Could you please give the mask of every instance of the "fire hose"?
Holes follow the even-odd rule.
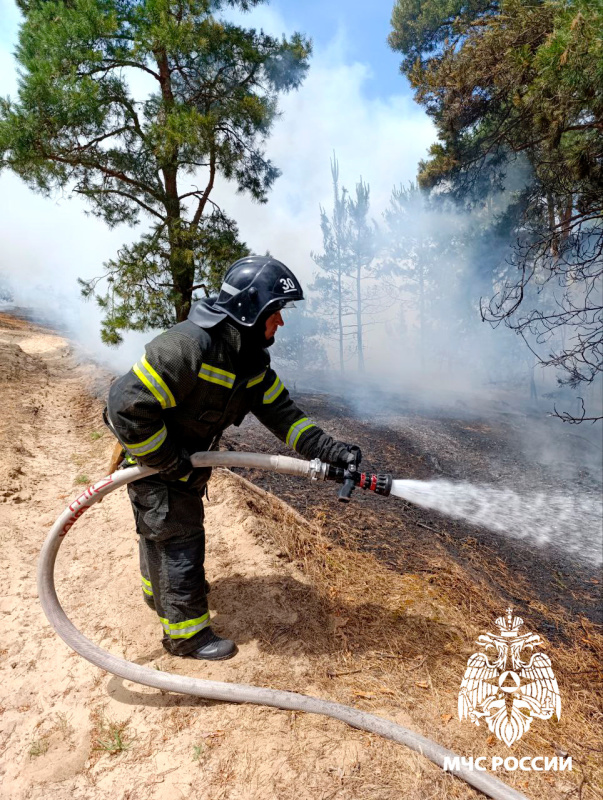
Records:
[[[404,745],[443,768],[447,759],[459,761],[456,754],[425,737],[387,719],[338,703],[293,692],[175,675],[139,665],[113,655],[94,644],[78,631],[65,614],[56,593],[54,582],[54,567],[58,551],[65,535],[85,511],[115,489],[156,472],[150,467],[136,466],[118,471],[90,486],[66,508],[53,525],[42,547],[38,567],[38,592],[42,607],[52,627],[68,646],[96,666],[121,678],[157,689],[191,695],[214,701],[257,704],[287,710],[319,714],[337,719],[355,728],[376,734]],[[190,457],[194,467],[212,466],[258,468],[275,472],[343,483],[339,498],[346,501],[356,486],[388,496],[391,485],[391,476],[369,476],[335,468],[318,460],[304,461],[295,458],[251,453],[217,452],[199,452]],[[525,796],[493,777],[460,765],[452,773],[494,800],[528,800]]]

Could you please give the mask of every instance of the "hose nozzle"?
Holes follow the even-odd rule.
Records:
[[[354,464],[347,468],[337,467],[328,464],[325,475],[325,480],[333,481],[337,483],[343,484],[341,489],[338,495],[338,499],[342,502],[349,502],[352,493],[355,488],[359,488],[371,491],[382,496],[388,497],[390,494],[393,479],[391,474],[383,473],[376,474],[359,472]]]

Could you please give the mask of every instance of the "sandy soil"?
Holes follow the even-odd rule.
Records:
[[[221,798],[386,798],[477,797],[476,793],[412,752],[327,719],[263,708],[213,703],[130,685],[99,670],[68,649],[49,626],[38,603],[35,580],[37,555],[48,528],[81,486],[104,476],[113,441],[101,424],[101,402],[92,395],[107,378],[95,366],[79,362],[66,341],[55,333],[15,319],[0,317],[0,387],[4,404],[0,429],[0,522],[3,636],[0,645],[0,796],[15,800],[36,799]],[[397,576],[366,554],[348,554],[321,540],[315,529],[280,501],[225,470],[211,480],[207,514],[210,605],[215,630],[236,640],[241,653],[228,663],[212,664],[171,657],[162,650],[157,618],[141,599],[135,533],[126,492],[116,492],[82,518],[66,538],[57,561],[57,591],[69,617],[84,634],[112,653],[163,670],[206,678],[284,688],[342,701],[385,715],[467,755],[498,754],[492,738],[455,719],[460,664],[474,648],[475,631],[461,613],[450,615],[427,575]],[[531,797],[597,797],[589,761],[579,774],[501,776]],[[539,739],[514,750],[515,755],[565,753],[568,746],[562,724],[541,723]],[[432,647],[440,654],[433,662],[424,655]],[[593,729],[583,728],[593,750]],[[457,649],[458,661],[447,666]]]

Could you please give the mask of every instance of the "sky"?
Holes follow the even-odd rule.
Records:
[[[363,0],[303,0],[280,0],[271,3],[271,8],[278,11],[288,28],[307,33],[312,39],[315,46],[321,50],[328,46],[335,38],[340,38],[344,57],[348,62],[359,61],[370,67],[363,86],[363,93],[366,98],[385,97],[394,94],[409,94],[411,90],[406,79],[399,73],[400,55],[387,46],[386,41],[391,29],[390,21],[394,0],[374,0],[370,2]]]
[[[282,172],[265,205],[254,204],[223,180],[217,184],[215,198],[238,223],[242,239],[257,253],[269,251],[292,268],[306,285],[316,269],[310,251],[320,251],[319,206],[331,207],[330,159],[335,151],[339,161],[342,184],[352,190],[360,177],[370,184],[373,214],[380,217],[394,185],[414,180],[418,162],[435,139],[434,128],[422,109],[414,102],[407,82],[399,72],[399,58],[386,43],[393,0],[377,0],[371,5],[354,0],[330,2],[276,0],[240,17],[243,23],[279,36],[299,31],[311,38],[314,46],[309,73],[301,89],[282,97],[281,112],[268,143],[266,151]],[[136,240],[144,230],[143,224],[135,229],[122,226],[110,231],[103,222],[87,215],[84,203],[67,192],[47,199],[29,189],[14,175],[6,171],[0,174],[0,273],[17,285],[22,301],[54,305],[78,334],[85,347],[107,358],[115,368],[128,367],[132,359],[128,344],[118,354],[100,345],[98,309],[80,298],[76,279],[101,275],[103,263],[114,256],[121,244]],[[13,0],[0,0],[0,96],[16,95],[17,77],[13,52],[16,45],[20,17]],[[139,356],[140,336],[135,336],[135,357]]]

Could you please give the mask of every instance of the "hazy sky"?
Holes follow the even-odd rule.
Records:
[[[407,82],[398,72],[399,57],[390,51],[386,42],[393,2],[329,2],[281,0],[258,8],[243,17],[245,24],[279,35],[299,30],[313,39],[314,51],[307,79],[300,90],[284,97],[281,103],[282,116],[276,123],[266,151],[282,171],[266,205],[259,206],[240,196],[224,181],[217,186],[216,197],[239,223],[241,235],[255,253],[269,251],[297,271],[302,282],[308,283],[315,268],[309,251],[320,250],[319,205],[331,206],[329,159],[335,150],[340,163],[342,182],[352,190],[360,175],[370,183],[375,216],[385,207],[393,185],[414,180],[418,162],[434,139],[433,127],[421,108],[414,103]],[[62,299],[87,345],[93,348],[98,340],[98,314],[93,305],[79,300],[76,278],[96,276],[122,243],[139,237],[143,227],[109,230],[102,222],[86,215],[84,202],[67,194],[46,200],[28,189],[18,178],[6,171],[0,174],[0,271],[28,289],[23,298],[33,296],[47,303],[49,287],[61,286]],[[16,70],[13,55],[20,17],[12,0],[0,0],[0,96],[16,94]]]

